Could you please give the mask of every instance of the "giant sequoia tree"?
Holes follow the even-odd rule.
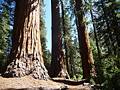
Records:
[[[12,48],[9,56],[8,65],[7,69],[5,73],[6,76],[15,77],[20,77],[31,74],[34,78],[41,79],[46,79],[50,76],[48,76],[46,68],[45,68],[42,56],[40,36],[40,4],[40,0],[16,0],[15,16],[13,17],[15,18],[14,23],[14,27],[12,41]]]
[[[62,50],[62,33],[60,27],[60,11],[59,0],[51,0],[52,17],[52,55],[51,68],[50,73],[51,77],[59,77],[57,76],[62,77],[67,77],[67,75],[68,75],[65,67],[64,58],[64,52]]]
[[[87,32],[85,23],[84,19],[84,15],[83,2],[82,0],[75,0],[75,10],[76,18],[76,22],[78,33],[78,37],[80,49],[80,53],[82,61],[83,74],[83,78],[88,80],[89,82],[91,70],[92,64],[94,64],[93,59],[92,52],[90,48],[90,44],[88,32]]]

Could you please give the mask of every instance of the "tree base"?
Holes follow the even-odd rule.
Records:
[[[67,71],[67,70],[62,69],[59,73],[58,76],[59,77],[67,79],[70,79],[70,77]]]
[[[19,59],[13,60],[13,62],[11,62],[8,66],[6,71],[4,75],[6,77],[22,77],[28,75],[30,75],[36,79],[45,80],[49,79],[49,76],[47,71],[43,63],[39,62],[41,61],[36,59],[35,60],[29,59],[31,58],[26,59],[24,58],[20,58],[22,59],[17,60]]]

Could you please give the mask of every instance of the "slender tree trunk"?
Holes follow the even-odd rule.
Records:
[[[94,34],[96,42],[96,45],[98,53],[98,59],[96,61],[97,64],[95,65],[96,69],[96,72],[97,76],[96,74],[97,78],[95,78],[95,82],[98,84],[101,84],[101,79],[104,78],[103,74],[103,70],[101,69],[102,65],[101,58],[101,52],[99,47],[99,43],[97,35],[96,28],[94,22],[94,17],[91,9],[90,11],[91,17],[93,24]]]
[[[52,8],[51,6],[52,10],[52,56],[51,67],[50,72],[49,72],[51,77],[66,77],[67,75],[64,62],[64,52],[62,50],[62,35],[60,27],[60,11],[59,4],[59,0],[51,0],[51,4]]]
[[[84,18],[83,4],[82,0],[75,0],[75,5],[76,11],[75,9],[76,17],[76,22],[78,33],[78,37],[79,41],[80,51],[82,62],[83,74],[83,78],[88,80],[89,82],[90,78],[90,75],[92,64],[94,64],[92,53],[91,49],[90,48],[89,36],[87,31],[86,30],[85,22],[83,18]]]
[[[64,5],[62,0],[60,0],[61,6],[62,18],[62,22],[63,36],[64,40],[63,44],[64,42],[65,54],[65,61],[63,61],[67,64],[65,65],[67,69],[66,72],[68,71],[68,74],[70,72],[69,67],[68,53],[67,38],[66,40],[67,29],[65,27],[65,17],[64,19],[65,14],[64,9]],[[67,77],[69,78],[69,74]]]
[[[91,17],[93,24],[94,34],[96,42],[96,45],[98,53],[98,56],[99,60],[101,56],[101,52],[99,47],[99,43],[96,30],[94,22],[94,19],[93,14],[91,9],[90,11]]]
[[[9,64],[5,73],[5,76],[12,77],[21,77],[27,75],[32,75],[34,78],[39,79],[48,79],[49,77],[46,68],[45,68],[42,56],[41,42],[40,39],[40,0],[16,0],[15,18],[14,23],[14,28],[12,40],[12,47],[11,52],[9,56],[9,59],[8,64]]]

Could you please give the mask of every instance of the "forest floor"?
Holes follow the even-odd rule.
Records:
[[[21,78],[4,78],[0,76],[0,90],[91,90],[89,85],[85,85],[81,84],[77,85],[71,85],[66,83],[66,84],[61,82],[60,84],[60,82],[56,82],[52,80],[46,80],[48,81],[35,79],[30,76],[26,76]]]

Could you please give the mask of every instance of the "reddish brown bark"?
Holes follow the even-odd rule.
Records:
[[[86,32],[86,28],[84,18],[83,4],[82,0],[75,0],[75,5],[76,11],[75,9],[76,17],[76,21],[78,33],[78,37],[79,41],[80,51],[82,62],[83,74],[83,78],[88,80],[89,82],[90,76],[90,75],[92,64],[94,64],[92,53],[91,49],[90,48],[89,36],[87,30]]]
[[[12,40],[12,47],[11,52],[9,56],[8,66],[5,75],[13,77],[20,77],[31,74],[34,78],[43,79],[48,79],[49,76],[48,76],[46,68],[45,68],[42,56],[41,42],[40,39],[40,14],[40,0],[16,0],[15,18],[14,24],[14,28]]]
[[[52,58],[51,65],[50,76],[53,77],[66,77],[68,75],[65,67],[64,58],[64,54],[62,50],[62,35],[60,27],[60,11],[59,6],[60,8],[59,4],[59,0],[51,0],[51,4],[52,8],[51,6],[52,10]]]

